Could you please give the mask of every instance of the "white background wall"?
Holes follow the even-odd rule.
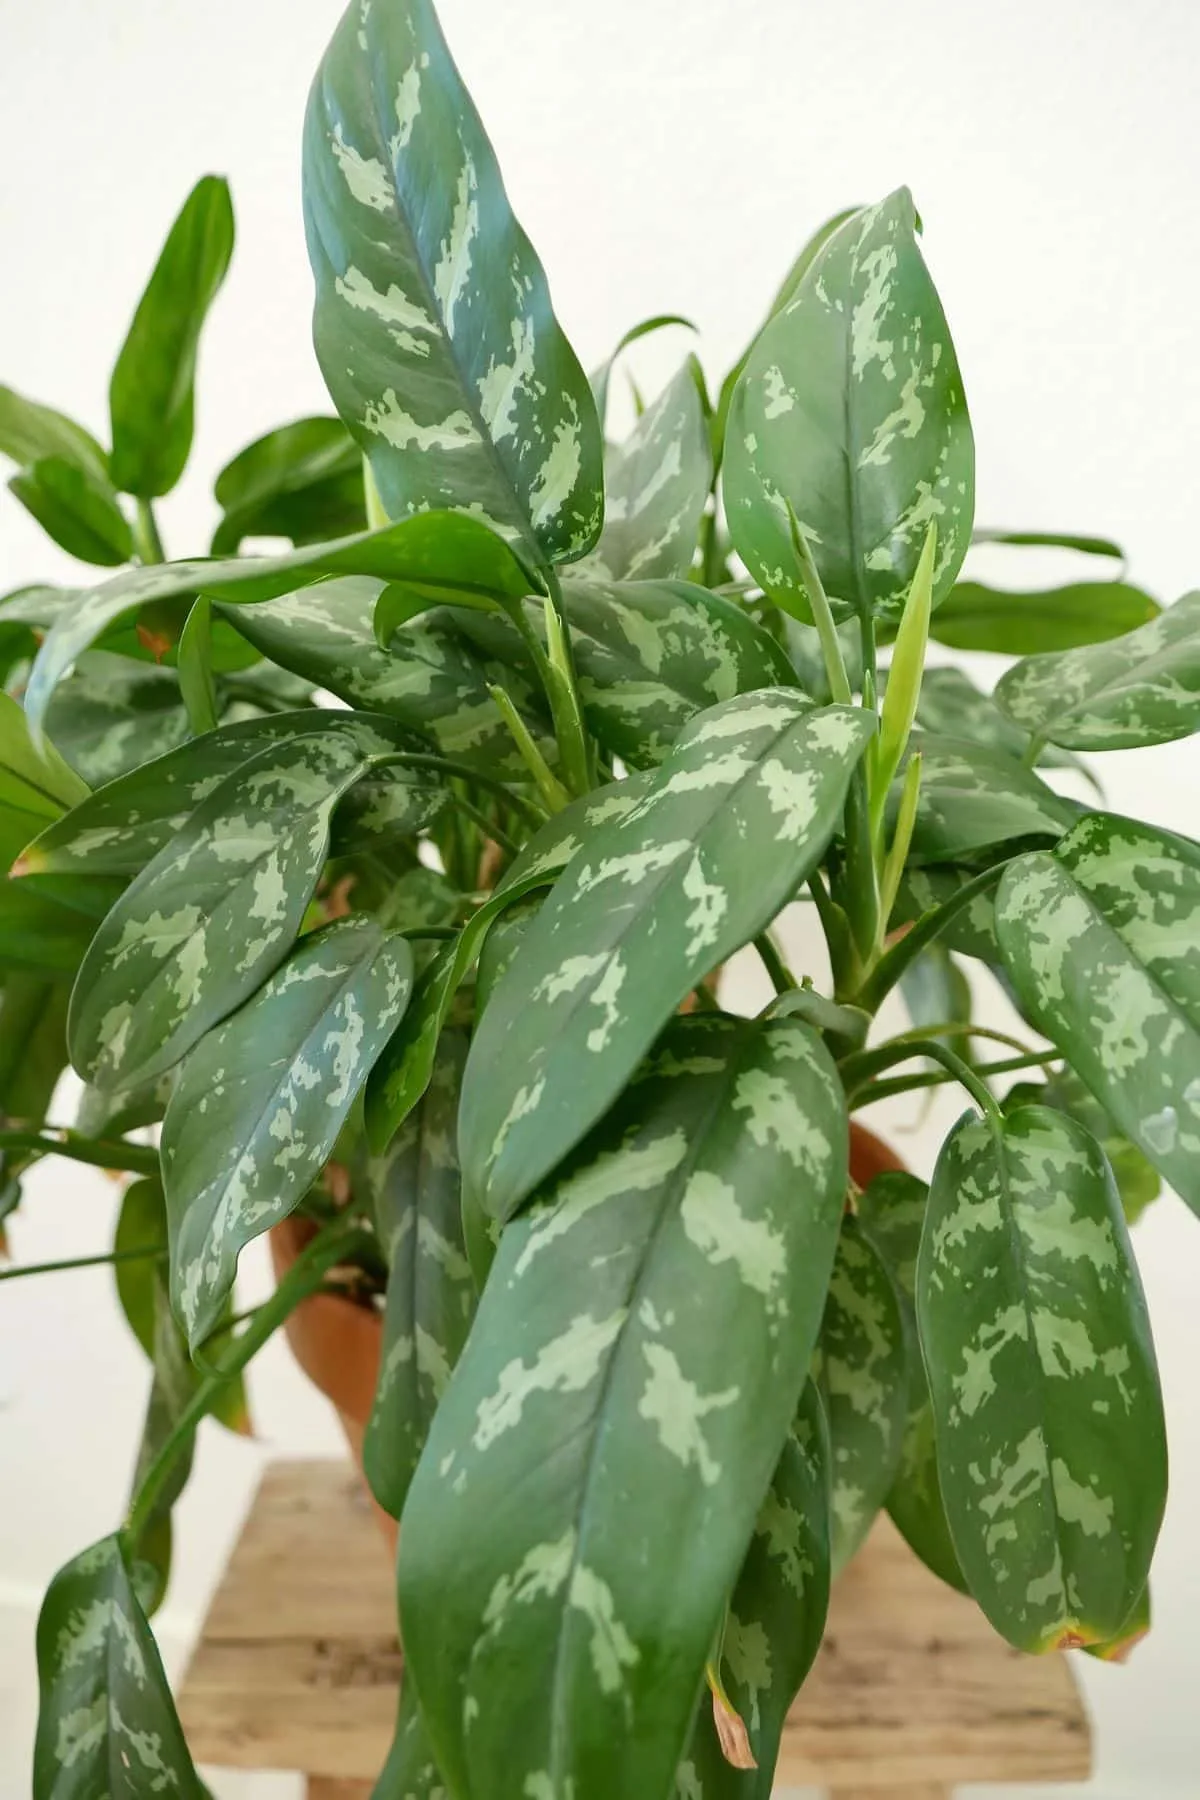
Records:
[[[716,378],[739,351],[801,239],[828,212],[909,182],[926,225],[926,247],[957,341],[978,437],[980,522],[1112,532],[1130,547],[1135,575],[1168,600],[1200,578],[1197,520],[1200,390],[1195,70],[1200,57],[1200,11],[1188,0],[1015,0],[989,7],[957,0],[866,0],[820,8],[793,0],[497,4],[444,0],[443,18],[500,153],[513,199],[550,271],[559,314],[589,363],[632,321],[656,310],[684,310],[702,327],[704,358]],[[162,510],[172,553],[201,550],[212,522],[211,473],[257,431],[326,403],[307,336],[310,295],[298,203],[300,122],[309,78],[338,12],[337,0],[38,0],[0,0],[0,123],[6,151],[1,179],[0,378],[74,412],[103,435],[109,363],[170,218],[195,176],[210,168],[232,177],[239,224],[238,256],[204,344],[195,472]],[[0,1288],[0,1792],[26,1792],[32,1622],[39,1590],[60,1563],[118,1519],[140,1420],[143,1375],[101,1272]],[[1126,1671],[1081,1668],[1099,1720],[1100,1796],[1193,1795],[1200,1567],[1192,1522],[1200,1511],[1200,1414],[1193,1399],[1200,1352],[1200,1227],[1171,1199],[1139,1230],[1138,1245],[1155,1315],[1172,1431],[1175,1483],[1156,1582],[1157,1631]],[[337,1441],[323,1410],[275,1347],[253,1379],[259,1446],[208,1436],[181,1520],[177,1581],[160,1626],[171,1653],[187,1640],[265,1453],[334,1450]],[[104,1249],[114,1195],[101,1176],[48,1170],[33,1180],[12,1240],[24,1260]],[[1103,759],[1112,803],[1184,832],[1198,832],[1196,744]],[[16,505],[0,499],[0,590],[61,569]],[[916,1165],[926,1168],[952,1105],[914,1132],[915,1110],[891,1115]],[[651,383],[679,348],[663,340],[637,363]]]

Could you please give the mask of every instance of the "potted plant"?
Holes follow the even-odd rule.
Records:
[[[956,355],[903,190],[832,220],[802,251],[762,329],[713,402],[692,356],[619,445],[604,443],[610,364],[584,377],[427,0],[354,0],[317,72],[304,137],[304,187],[318,354],[338,416],[292,423],[249,446],[216,480],[222,518],[208,557],[166,561],[153,508],[188,462],[198,339],[234,243],[226,186],[202,180],[175,223],[113,370],[109,448],[68,418],[3,390],[0,447],[19,465],[10,487],[61,546],[110,573],[0,603],[0,811],[12,873],[0,888],[5,1210],[34,1159],[57,1154],[131,1173],[112,1255],[121,1300],[153,1363],[146,1430],[126,1521],[54,1578],[40,1620],[36,1796],[200,1794],[147,1622],[167,1580],[170,1518],[203,1416],[238,1421],[244,1367],[281,1323],[354,1318],[382,1353],[363,1452],[374,1496],[401,1526],[398,1608],[409,1674],[381,1795],[540,1800],[767,1795],[784,1716],[820,1644],[829,1584],[885,1505],[916,1552],[1023,1650],[1120,1649],[1143,1629],[1167,1467],[1154,1351],[1125,1221],[1165,1180],[1200,1205],[1200,847],[1060,793],[1046,776],[1078,753],[1170,741],[1200,725],[1200,598],[1166,609],[1120,578],[1008,595],[959,578],[973,531],[973,442]],[[965,1101],[929,1184],[850,1147],[853,1115],[882,1095],[953,1082]],[[772,925],[797,897],[816,909],[833,969],[827,989],[786,965]],[[726,1012],[710,977],[752,943],[777,992],[756,1019]],[[1029,1026],[1015,1041],[972,1023],[963,964],[997,971]],[[240,1249],[274,1228],[280,1282],[246,1318],[232,1302]],[[925,658],[929,640],[1015,656],[992,698]],[[49,1124],[50,1095],[68,1059],[86,1085],[74,1126]],[[914,1029],[882,1036],[877,1009],[903,987]],[[333,1352],[343,1411],[357,1408],[347,1351]],[[1107,541],[1017,536],[1111,557]]]

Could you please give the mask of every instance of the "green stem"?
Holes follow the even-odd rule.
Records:
[[[796,989],[798,984],[773,941],[769,932],[764,931],[753,940],[754,946],[760,957],[772,982],[777,995],[782,995]]]
[[[138,497],[135,503],[136,513],[133,531],[135,549],[139,560],[143,565],[163,563],[166,559],[152,500]]]
[[[1032,1051],[1026,1042],[1008,1033],[979,1025],[969,1020],[957,1020],[924,1025],[896,1035],[889,1043],[911,1042],[929,1037],[943,1038],[948,1036],[975,1037],[1009,1047],[1022,1054],[1042,1054]]]
[[[12,1151],[41,1156],[51,1155],[110,1170],[142,1174],[158,1174],[160,1165],[158,1151],[150,1146],[131,1145],[123,1140],[108,1141],[88,1138],[68,1132],[60,1139],[33,1132],[0,1132],[0,1151]]]
[[[854,1002],[873,1013],[911,964],[967,906],[999,883],[1006,864],[1000,862],[969,881],[954,895],[940,906],[922,915],[886,954],[878,962],[864,980]]]
[[[257,1311],[220,1366],[198,1389],[180,1416],[145,1475],[130,1506],[124,1529],[129,1542],[136,1544],[153,1515],[160,1496],[177,1462],[201,1420],[209,1413],[224,1387],[238,1374],[303,1300],[320,1288],[329,1269],[350,1259],[358,1248],[371,1242],[366,1233],[339,1217],[319,1232],[305,1247],[269,1299]]]
[[[997,1101],[978,1074],[960,1057],[946,1046],[931,1039],[922,1039],[913,1050],[941,1064],[950,1078],[955,1080],[969,1093],[986,1117],[995,1124],[1000,1124],[1002,1117]]]
[[[470,764],[432,753],[410,752],[388,753],[372,760],[373,766],[380,767],[392,765],[437,771],[475,785],[495,794],[513,809],[521,812],[534,827],[539,827],[546,822],[546,812],[525,796],[514,790],[501,779],[489,775]]]
[[[585,794],[594,787],[593,755],[586,726],[561,588],[556,573],[547,567],[545,574],[548,592],[544,605],[547,646],[546,655],[550,680],[546,691],[551,706],[565,780],[574,797]]]
[[[486,837],[493,840],[512,857],[519,853],[519,847],[513,838],[501,827],[461,794],[452,792],[452,802],[467,819],[471,820]]]
[[[501,714],[550,814],[560,812],[570,803],[571,795],[550,769],[508,693],[501,686],[490,684],[488,691]]]
[[[11,1267],[0,1271],[0,1282],[28,1276],[58,1273],[137,1260],[164,1259],[167,1254],[166,1246],[159,1245],[141,1249],[109,1252],[92,1256]]]
[[[856,1111],[880,1101],[902,1096],[910,1092],[945,1084],[954,1077],[939,1069],[881,1082],[867,1083],[848,1096],[848,1110]],[[1062,1052],[1046,1051],[979,1065],[976,1072],[984,1078],[1040,1067],[1063,1059]]]
[[[917,751],[910,759],[906,770],[893,838],[882,869],[877,960],[882,948],[910,849],[917,815],[922,771],[922,755]],[[879,825],[881,831],[883,822],[881,813]]]
[[[802,577],[820,644],[832,700],[844,704],[852,704],[852,691],[830,605],[807,539],[789,503],[789,520],[794,550],[800,563]]]

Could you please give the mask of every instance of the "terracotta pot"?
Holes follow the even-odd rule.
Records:
[[[292,1350],[303,1371],[335,1407],[356,1464],[362,1469],[362,1444],[374,1397],[382,1351],[382,1316],[377,1310],[349,1298],[321,1295],[305,1300],[292,1314],[284,1327]],[[857,1186],[864,1187],[879,1173],[904,1169],[904,1165],[883,1140],[861,1125],[851,1123],[850,1174]],[[290,1268],[315,1228],[306,1220],[292,1218],[272,1228],[269,1235],[276,1280]],[[397,1522],[371,1501],[389,1543],[395,1547]]]

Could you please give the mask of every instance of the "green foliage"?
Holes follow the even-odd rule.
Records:
[[[1123,1653],[1149,1625],[1148,1573],[1165,1497],[1165,1444],[1153,1349],[1126,1226],[1167,1181],[1200,1212],[1200,844],[1083,804],[1079,752],[1169,742],[1200,728],[1200,595],[1159,612],[1106,536],[973,529],[974,449],[961,374],[906,189],[833,218],[805,241],[753,342],[714,392],[691,354],[619,445],[602,443],[613,357],[585,379],[428,0],[354,0],[316,73],[302,157],[318,354],[337,416],[302,416],[255,439],[220,470],[212,552],[168,560],[151,502],[180,479],[191,449],[198,341],[233,248],[229,190],[210,176],[188,198],[144,293],[112,378],[112,451],[64,414],[0,387],[0,443],[15,493],[59,547],[102,569],[0,599],[0,953],[0,1223],[45,1155],[130,1170],[113,1247],[116,1294],[151,1371],[126,1525],[55,1578],[41,1618],[35,1800],[200,1795],[147,1624],[169,1580],[172,1519],[207,1415],[245,1429],[244,1366],[294,1307],[327,1282],[379,1315],[384,1356],[364,1456],[378,1501],[401,1521],[398,1588],[408,1674],[379,1800],[768,1800],[785,1716],[822,1642],[830,1582],[887,1510],[916,1554],[1021,1648]],[[971,1099],[926,1184],[911,1173],[850,1182],[851,1113],[881,1098],[952,1081]],[[1014,592],[957,579],[970,540],[1103,558],[1116,577]],[[249,1310],[235,1288],[242,1249],[294,1213],[308,1245],[270,1298]],[[791,971],[781,914],[812,901],[829,950],[830,981]],[[756,1020],[729,1012],[717,977],[753,945],[777,992]],[[929,641],[1022,658],[985,694],[957,667],[929,667]],[[967,956],[998,978],[1022,1015],[1012,1036],[973,1015]],[[713,1707],[736,1714],[757,1768],[727,1761]],[[69,1051],[86,1087],[69,1131],[54,1099]],[[890,1037],[880,1009],[897,988],[914,1024]]]

